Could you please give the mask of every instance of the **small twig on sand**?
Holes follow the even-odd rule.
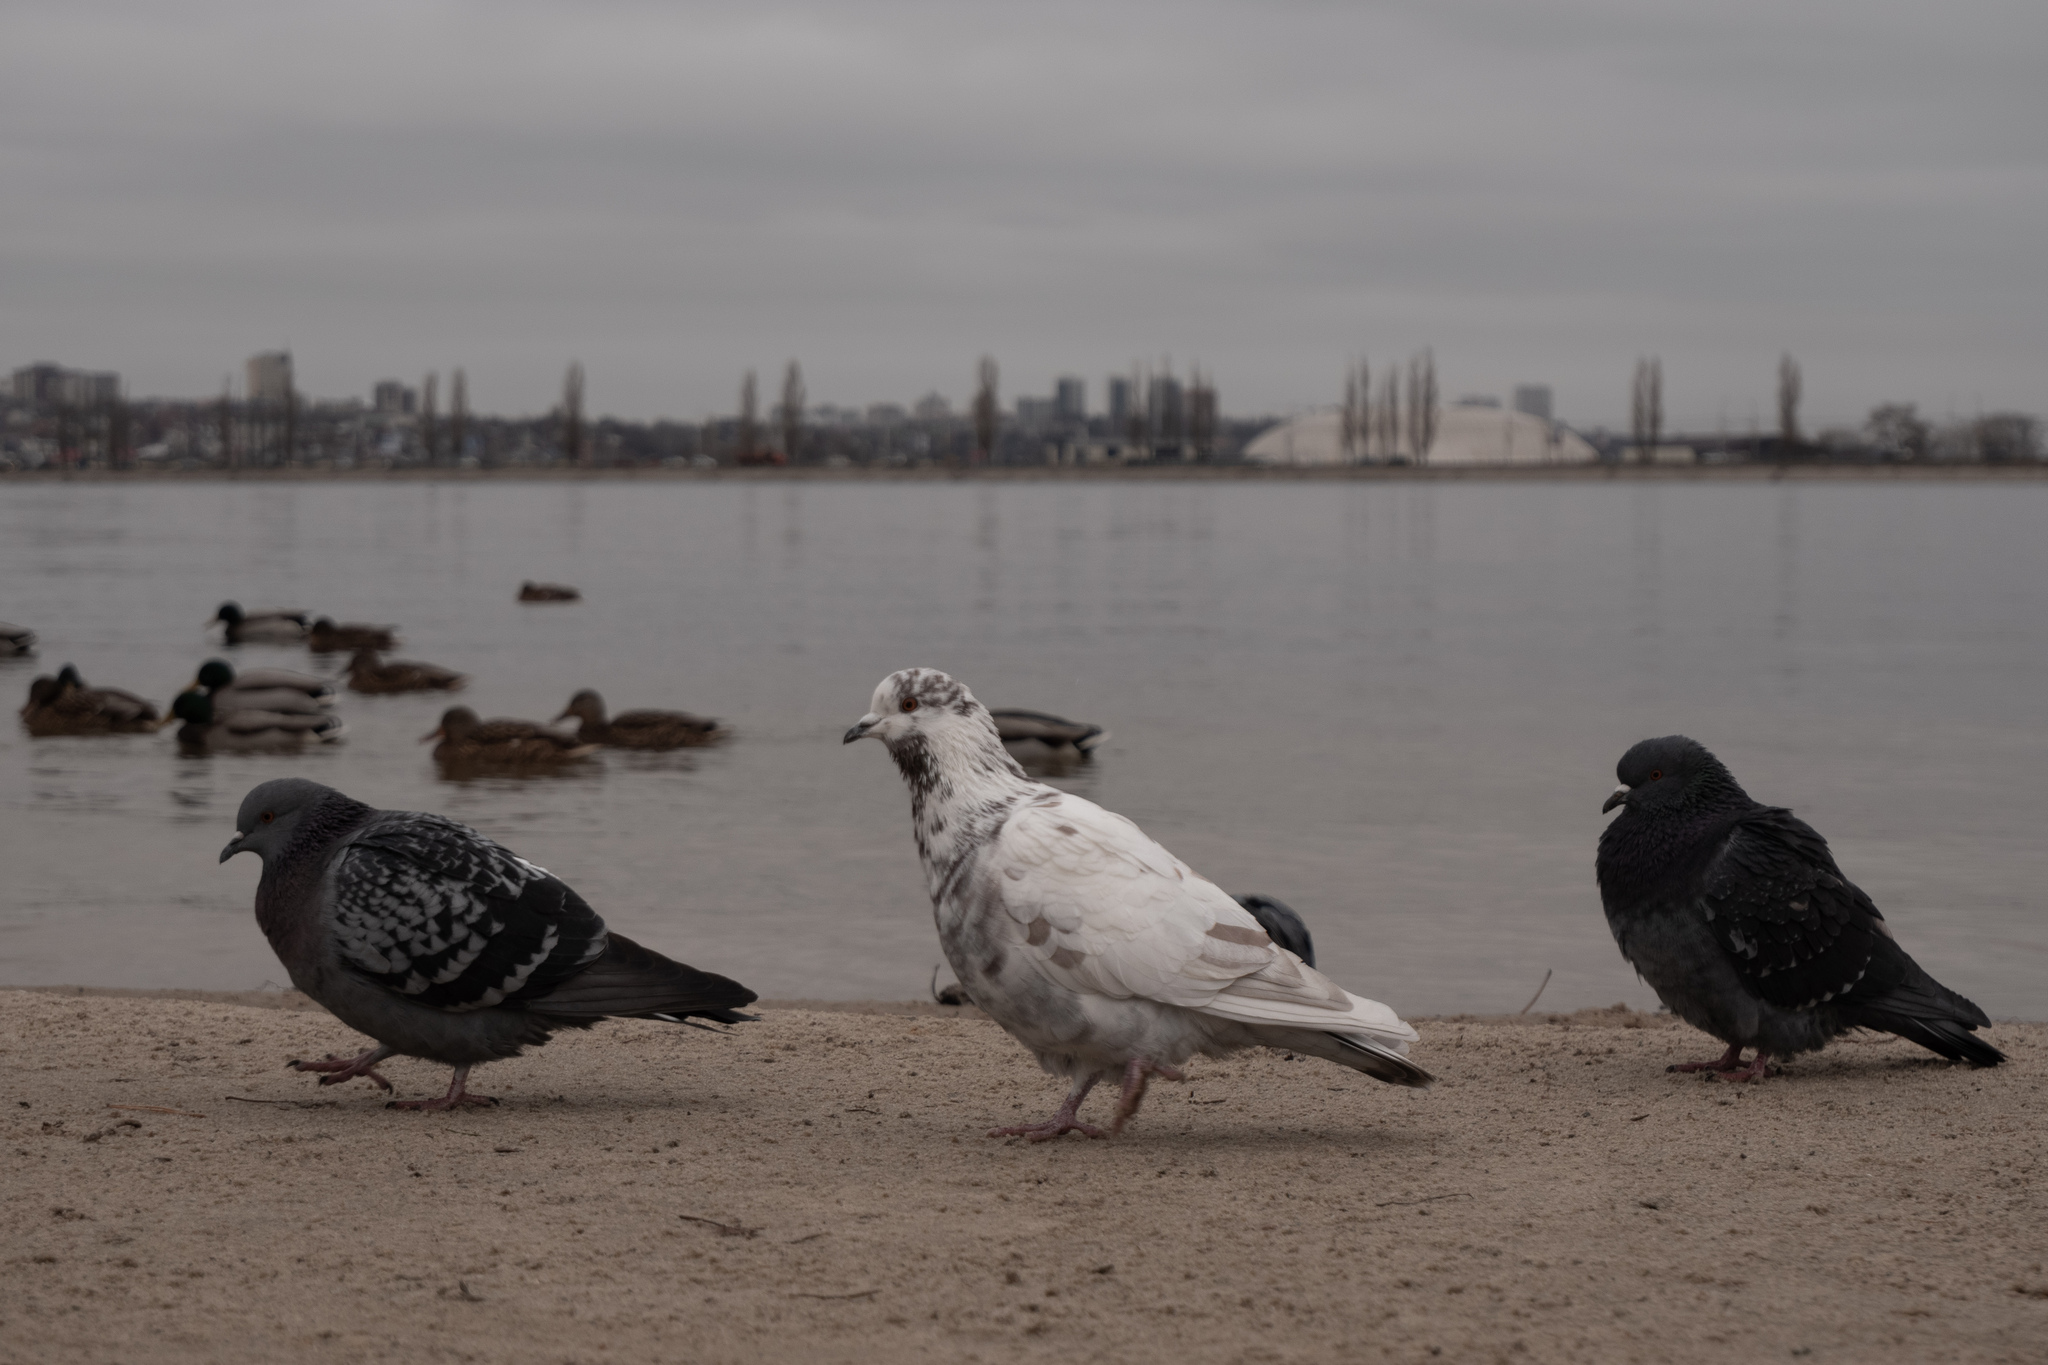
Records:
[[[477,1303],[484,1302],[484,1298],[474,1293],[464,1281],[458,1280],[457,1289],[453,1293],[444,1286],[439,1292],[439,1297]]]
[[[733,1236],[753,1238],[761,1229],[737,1224],[726,1224],[713,1219],[691,1215],[678,1215],[680,1220],[696,1222],[716,1229],[721,1236]]]
[[[879,1287],[850,1293],[838,1294],[808,1293],[804,1292],[792,1293],[790,1297],[806,1298],[824,1300],[847,1300],[867,1298],[878,1295],[880,1291]]]
[[[304,1108],[327,1107],[337,1107],[340,1102],[336,1100],[318,1101],[305,1101],[286,1099],[269,1099],[229,1095],[222,1098],[230,1101]]]
[[[109,1104],[108,1108],[113,1110],[157,1113],[199,1118],[205,1116],[204,1114],[161,1106],[145,1105],[129,1105]]]
[[[821,1231],[790,1240],[786,1245],[798,1245],[819,1239],[829,1235],[825,1232]]]
[[[1547,969],[1542,982],[1535,993],[1519,1013],[1527,1014],[1537,1002],[1552,976],[1554,969]]]
[[[1413,1205],[1452,1199],[1473,1197],[1470,1193],[1458,1192],[1408,1199],[1378,1202],[1374,1207],[1383,1207]]]

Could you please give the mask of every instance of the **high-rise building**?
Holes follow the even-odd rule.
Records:
[[[47,361],[18,369],[12,375],[13,396],[18,401],[41,407],[47,405],[94,406],[118,401],[121,392],[118,373],[72,370]]]
[[[412,415],[417,405],[416,391],[397,380],[378,381],[373,388],[373,408],[376,413],[386,416]]]
[[[1038,429],[1052,423],[1056,410],[1056,400],[1042,397],[1019,396],[1015,404],[1016,417],[1019,425],[1028,429]]]
[[[265,406],[282,406],[292,398],[294,392],[292,358],[288,351],[262,353],[250,357],[246,363],[246,397],[250,402]]]
[[[1134,392],[1132,379],[1122,376],[1111,376],[1107,382],[1107,413],[1111,426],[1120,434],[1132,414]]]
[[[1546,385],[1520,385],[1514,389],[1513,406],[1515,411],[1534,416],[1546,421],[1552,420],[1552,389]]]
[[[1153,375],[1148,385],[1147,408],[1151,428],[1157,440],[1177,445],[1184,434],[1184,394],[1181,382],[1170,374]]]
[[[1085,394],[1085,381],[1078,377],[1064,376],[1056,380],[1054,403],[1054,417],[1061,422],[1078,424],[1084,422],[1086,417]]]

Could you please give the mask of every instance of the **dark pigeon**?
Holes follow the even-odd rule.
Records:
[[[1683,1064],[1674,1070],[1712,1072],[1725,1079],[1760,1080],[1771,1058],[1819,1049],[1839,1034],[1858,1027],[1896,1034],[1948,1058],[1986,1067],[2004,1061],[2003,1053],[1973,1034],[1991,1022],[1977,1005],[1936,982],[1901,949],[1871,899],[1842,874],[1822,836],[1786,809],[1754,802],[1708,749],[1680,735],[1638,742],[1618,762],[1619,785],[1602,810],[1624,807],[1600,840],[1596,869],[1606,916],[1623,954],[1677,1016],[1729,1044],[1717,1061]],[[1739,1060],[1745,1047],[1757,1049],[1751,1063]]]
[[[376,810],[308,779],[278,779],[260,784],[246,796],[222,859],[254,851],[264,863],[255,906],[259,924],[298,988],[379,1044],[354,1058],[292,1063],[293,1068],[320,1073],[323,1086],[362,1076],[389,1090],[375,1066],[394,1053],[422,1057],[455,1067],[450,1089],[441,1099],[395,1102],[393,1107],[437,1110],[496,1101],[465,1092],[470,1068],[547,1042],[554,1028],[590,1026],[609,1016],[686,1022],[693,1016],[731,1024],[751,1017],[735,1012],[756,996],[736,982],[676,962],[612,932],[581,897],[556,877],[463,825],[436,815]]]
[[[1266,895],[1233,895],[1239,905],[1251,913],[1275,944],[1293,953],[1309,966],[1316,966],[1312,936],[1299,915],[1283,902]]]

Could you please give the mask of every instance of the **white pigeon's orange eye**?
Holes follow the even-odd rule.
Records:
[[[919,704],[916,698],[912,697],[908,697],[903,699],[900,705],[901,711],[905,713],[913,712],[917,709]]]
[[[267,824],[273,822],[275,817],[273,812],[265,811],[260,817],[261,822]]]

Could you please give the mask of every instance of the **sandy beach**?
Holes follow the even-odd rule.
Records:
[[[12,1361],[1574,1361],[2040,1361],[2048,1358],[2048,1208],[2043,1205],[2048,1025],[2000,1023],[1990,1034],[2012,1063],[1977,1073],[1892,1039],[1852,1038],[1757,1087],[1724,1086],[1663,1068],[1719,1049],[1671,1019],[1616,1010],[1425,1021],[1416,1057],[1443,1078],[1430,1093],[1400,1091],[1327,1065],[1265,1051],[1193,1066],[1188,1085],[1159,1084],[1122,1139],[1032,1145],[983,1137],[985,1128],[1051,1111],[1058,1088],[990,1022],[960,1010],[786,1003],[727,1036],[649,1023],[610,1023],[476,1076],[501,1106],[449,1115],[390,1112],[367,1082],[323,1091],[284,1062],[358,1047],[360,1039],[300,997],[0,991],[0,1095],[6,1156],[0,1359]],[[403,1059],[386,1065],[401,1096],[440,1093],[446,1069]]]

